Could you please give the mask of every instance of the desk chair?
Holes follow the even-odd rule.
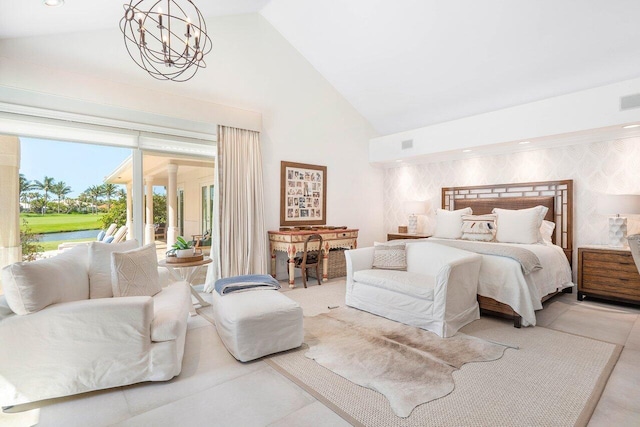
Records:
[[[321,285],[321,276],[320,268],[322,260],[322,250],[323,238],[318,234],[313,234],[308,236],[304,243],[303,256],[294,258],[294,266],[301,269],[304,288],[307,288],[307,268],[316,267],[316,277],[318,281],[318,285]],[[313,250],[308,249],[309,243],[318,241],[318,248]]]

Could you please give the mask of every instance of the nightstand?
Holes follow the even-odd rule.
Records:
[[[578,249],[578,290],[577,297],[581,302],[585,296],[617,301],[640,304],[640,276],[629,248],[613,248],[606,246],[589,246]]]
[[[388,241],[392,240],[407,239],[419,239],[431,237],[431,235],[429,234],[421,234],[399,233],[388,233],[387,235],[387,239]]]

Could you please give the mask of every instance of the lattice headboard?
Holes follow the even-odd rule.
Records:
[[[549,207],[549,211],[545,219],[556,222],[554,243],[562,247],[570,263],[572,262],[573,239],[573,180],[554,181],[521,183],[493,185],[442,188],[442,208],[450,210],[463,208],[468,206],[472,207],[474,214],[490,213],[493,208],[497,207],[507,209],[521,209],[541,205]]]

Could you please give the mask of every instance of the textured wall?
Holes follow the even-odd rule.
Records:
[[[441,187],[446,186],[460,186],[510,183],[567,179],[574,179],[574,248],[588,244],[606,244],[608,240],[608,227],[606,215],[597,214],[597,196],[601,193],[640,194],[640,137],[623,140],[583,144],[494,156],[399,167],[386,170],[384,182],[384,222],[386,232],[397,231],[397,225],[408,223],[407,216],[402,207],[404,200],[429,200],[431,212],[420,219],[419,226],[422,231],[431,231],[435,225],[435,209],[441,206]],[[640,232],[640,216],[629,216],[629,233]]]

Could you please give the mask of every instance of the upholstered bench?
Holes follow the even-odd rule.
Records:
[[[299,347],[303,341],[303,319],[302,308],[295,302],[276,290],[253,290],[244,292],[235,292],[222,296],[215,291],[213,293],[213,308],[216,327],[219,335],[229,352],[238,360],[244,362],[256,359],[263,356]]]

